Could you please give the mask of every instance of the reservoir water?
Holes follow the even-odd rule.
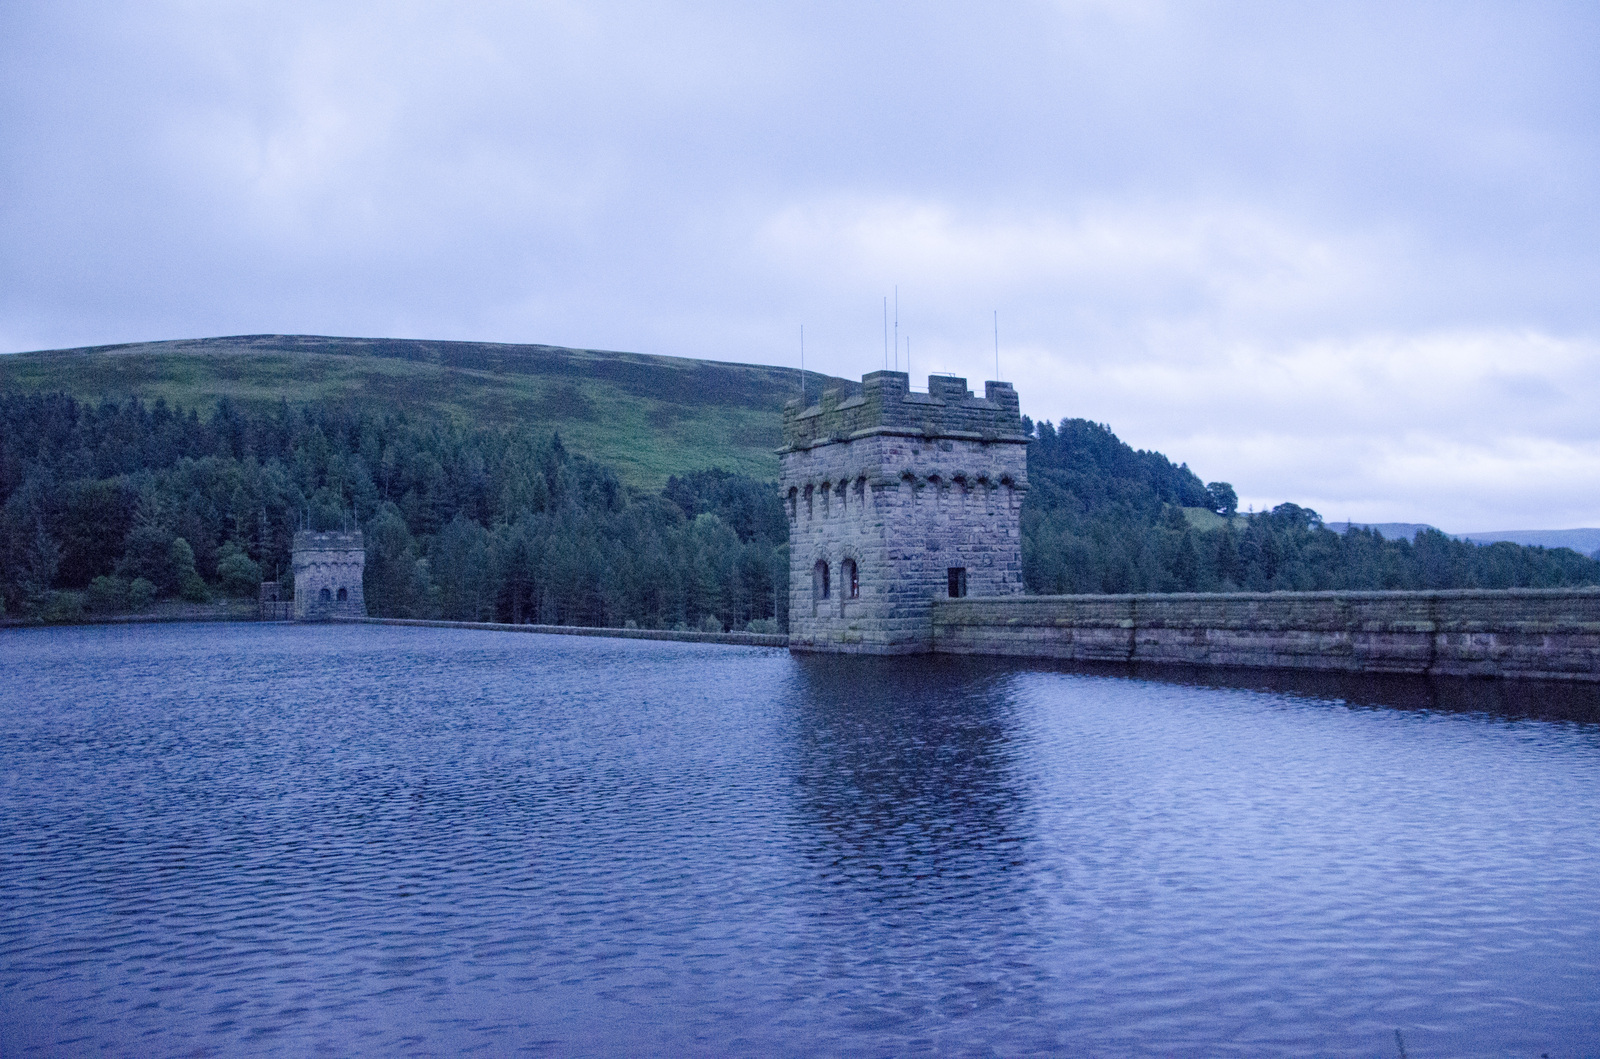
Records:
[[[1334,694],[1304,683],[1283,688],[1208,686],[970,660],[794,657],[781,650],[437,629],[231,625],[49,629],[0,632],[0,1055],[490,1054],[681,1055],[1397,1055],[1400,1038],[1411,1056],[1600,1054],[1600,732],[1579,689],[1574,721],[1555,708],[1515,716],[1471,709],[1482,688]]]

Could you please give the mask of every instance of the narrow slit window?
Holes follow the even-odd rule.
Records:
[[[948,594],[950,598],[961,598],[967,596],[967,568],[961,567],[953,567],[947,569],[947,580]]]
[[[859,598],[859,576],[856,562],[852,559],[847,559],[842,562],[841,576],[843,584],[846,590],[847,599],[854,600]]]
[[[814,568],[814,598],[819,601],[829,599],[831,594],[830,575],[828,562],[818,560]]]

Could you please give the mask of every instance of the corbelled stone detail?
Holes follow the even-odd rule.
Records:
[[[988,382],[982,399],[974,396],[959,377],[931,376],[928,394],[910,393],[907,373],[882,371],[865,375],[861,394],[843,398],[832,389],[809,409],[796,399],[785,409],[781,483],[790,529],[790,647],[798,650],[909,653],[932,650],[931,601],[938,595],[1008,596],[1021,593],[1020,510],[1026,487],[1026,451],[1017,395],[1009,383]]]

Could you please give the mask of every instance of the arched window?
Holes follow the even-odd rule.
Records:
[[[322,588],[319,593],[319,597],[320,601],[325,602],[331,601],[331,594],[329,588]]]
[[[820,560],[815,565],[813,571],[813,600],[815,604],[828,600],[831,594],[830,575],[829,565],[826,561]]]
[[[336,597],[338,601],[343,602],[348,600],[348,590],[344,587],[340,587],[337,592],[337,596]]]
[[[847,599],[854,600],[859,598],[859,578],[857,565],[855,560],[846,558],[841,565],[841,584]]]

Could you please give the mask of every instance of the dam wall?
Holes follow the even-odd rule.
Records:
[[[1600,588],[1436,591],[1098,595],[934,599],[932,641],[936,653],[1045,658],[1075,661],[1559,680],[1600,681]]]

